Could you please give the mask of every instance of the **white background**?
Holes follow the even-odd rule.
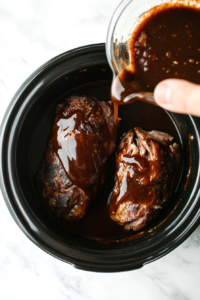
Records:
[[[48,255],[38,248],[22,233],[13,220],[6,207],[3,198],[0,193],[0,300],[62,300],[66,299],[81,300],[89,299],[100,300],[122,300],[130,299],[145,300],[184,300],[189,299],[200,300],[200,227],[185,242],[170,254],[159,260],[136,271],[113,274],[103,274],[80,271]],[[10,100],[18,88],[33,71],[50,58],[70,49],[80,46],[95,43],[105,42],[108,23],[115,8],[120,1],[114,0],[0,0],[0,122]]]

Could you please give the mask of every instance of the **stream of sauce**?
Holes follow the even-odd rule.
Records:
[[[108,203],[115,183],[116,163],[116,157],[114,152],[110,160],[109,158],[105,181],[97,197],[88,209],[86,214],[79,222],[70,222],[61,218],[56,218],[55,223],[61,224],[63,229],[63,234],[69,230],[74,233],[83,236],[93,238],[110,240],[117,239],[132,235],[134,233],[125,231],[123,227],[112,221],[108,212]],[[119,107],[119,116],[122,120],[119,125],[117,147],[125,133],[127,133],[130,128],[139,127],[143,128],[148,131],[152,131],[152,128],[159,131],[167,132],[174,137],[176,142],[180,144],[180,140],[177,130],[168,114],[164,110],[157,106],[150,105],[140,101],[136,101],[135,103],[128,105],[123,105]],[[32,144],[30,156],[31,160],[30,162],[32,175],[33,179],[37,175],[39,167],[41,163],[52,128],[52,122],[55,117],[55,105],[48,107],[48,109],[41,119],[34,134]],[[110,79],[106,81],[91,82],[81,87],[76,88],[76,90],[70,91],[69,95],[76,94],[76,93],[80,95],[87,94],[92,95],[98,99],[102,99],[104,101],[110,101],[110,90],[112,75],[110,71]],[[163,210],[162,215],[157,217],[158,218],[149,225],[154,226],[163,220],[168,215],[168,211]],[[65,100],[68,95],[64,95],[62,99],[59,99],[59,103]],[[170,203],[167,208],[170,210]],[[76,118],[74,114],[72,118]],[[172,203],[172,208],[175,206]],[[147,226],[146,229],[151,228]],[[61,230],[59,226],[58,230]],[[61,119],[66,119],[62,117]]]
[[[177,78],[187,80],[200,85],[200,29],[200,9],[182,5],[172,6],[172,4],[165,4],[156,7],[149,11],[148,16],[144,18],[133,33],[129,43],[130,65],[113,80],[111,91],[111,97],[115,107],[115,122],[118,123],[118,105],[130,104],[135,101],[138,97],[130,97],[131,94],[142,92],[153,92],[157,84],[161,81],[168,78]],[[140,97],[140,100],[147,102],[149,101],[144,97]]]
[[[156,85],[161,81],[168,78],[176,78],[188,80],[194,83],[200,84],[200,10],[182,5],[176,6],[163,5],[150,11],[148,17],[144,18],[132,35],[129,43],[130,65],[114,79],[111,90],[111,96],[115,109],[115,122],[119,123],[118,114],[123,121],[119,124],[118,141],[118,146],[122,137],[130,128],[141,127],[148,131],[155,130],[166,132],[175,137],[175,141],[180,144],[180,140],[173,122],[165,111],[158,107],[147,104],[148,100],[144,97],[130,97],[132,93],[147,92],[153,92]],[[54,141],[54,146],[71,181],[85,190],[91,191],[100,174],[96,168],[94,157],[97,149],[93,140],[87,142],[83,132],[76,130],[81,126],[87,126],[87,122],[81,112],[77,111],[63,118],[63,110],[57,116],[57,126],[56,130],[60,130],[59,139]],[[88,210],[85,216],[79,222],[75,223],[64,220],[58,220],[62,225],[69,230],[84,236],[98,238],[113,238],[124,237],[130,234],[124,231],[123,227],[113,222],[109,217],[107,205],[115,182],[116,162],[114,153],[108,165],[108,169],[105,182],[97,198]],[[109,94],[110,82],[106,84],[99,82],[98,88],[88,85],[75,91],[81,94],[90,94],[102,100],[109,100]],[[138,157],[129,162],[136,175],[135,180],[140,176],[140,180],[148,174],[150,169],[158,166],[152,165],[144,159]],[[128,182],[125,177],[124,191],[132,190],[133,181]],[[138,185],[135,192],[135,198],[140,190]],[[140,195],[139,203],[147,195]],[[71,143],[62,143],[67,138]],[[124,157],[127,163],[129,158]],[[63,147],[70,144],[68,148]],[[155,221],[159,223],[159,218]],[[177,174],[177,183],[179,176]]]

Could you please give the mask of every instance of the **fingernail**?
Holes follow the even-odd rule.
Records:
[[[162,84],[158,86],[155,90],[154,96],[155,96],[156,101],[160,102],[158,103],[169,104],[171,100],[171,89],[168,85],[164,84]]]

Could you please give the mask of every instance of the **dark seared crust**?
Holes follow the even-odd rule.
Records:
[[[111,206],[114,198],[120,194],[120,189],[122,185],[123,178],[126,176],[130,176],[130,167],[122,161],[123,156],[130,157],[130,158],[136,155],[147,158],[149,162],[164,161],[163,165],[161,164],[159,172],[152,172],[151,179],[154,185],[148,187],[150,192],[156,195],[151,205],[139,203],[135,203],[128,197],[120,203],[119,197],[115,214],[110,214],[111,219],[121,225],[124,225],[127,230],[133,229],[135,232],[148,224],[161,210],[168,200],[171,194],[175,165],[178,165],[180,160],[180,155],[179,146],[173,142],[174,139],[168,134],[156,131],[147,132],[139,128],[135,128],[134,131],[130,130],[122,140],[117,151],[117,163],[118,167],[117,172],[117,179],[113,191],[113,196],[111,200]],[[166,160],[162,160],[162,143],[168,150],[168,157]],[[134,132],[135,132],[136,138],[134,143]],[[164,179],[160,180],[161,173]],[[145,181],[144,183],[144,189],[145,187]]]
[[[40,195],[43,202],[50,212],[57,216],[61,216],[70,221],[77,221],[82,218],[91,202],[93,200],[89,194],[79,187],[73,184],[67,177],[64,169],[57,155],[53,150],[52,141],[51,143],[51,137],[48,146],[38,174],[38,186]],[[108,104],[104,102],[98,102],[95,98],[82,96],[84,97],[73,96],[57,106],[56,111],[57,113],[65,107],[64,112],[65,116],[76,110],[83,112],[88,121],[88,125],[80,129],[85,131],[89,137],[95,138],[99,150],[105,153],[104,166],[98,166],[102,168],[100,177],[95,191],[97,194],[104,181],[105,175],[105,170],[107,158],[111,155],[115,148],[116,144],[116,132],[117,130],[114,124],[114,120],[112,107]]]

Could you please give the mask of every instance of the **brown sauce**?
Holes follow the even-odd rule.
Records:
[[[105,182],[102,187],[98,196],[88,209],[86,214],[79,222],[69,222],[60,218],[55,221],[59,223],[66,229],[79,235],[97,239],[117,239],[126,238],[134,233],[124,231],[124,228],[111,220],[108,211],[108,205],[115,181],[116,163],[115,152],[109,160],[107,169]],[[149,131],[153,129],[160,131],[167,132],[174,137],[177,143],[181,144],[178,132],[176,127],[168,113],[161,108],[137,100],[134,104],[119,106],[119,116],[122,120],[119,125],[117,148],[122,137],[129,129],[137,126]],[[30,156],[31,176],[36,176],[46,148],[52,128],[52,124],[55,117],[55,111],[56,103],[55,105],[50,106],[39,122],[33,137]],[[68,96],[74,94],[82,95],[84,94],[93,96],[100,100],[106,101],[110,101],[110,92],[111,80],[106,81],[101,81],[88,84],[71,91],[61,99],[57,99],[59,104]],[[155,220],[155,224],[159,223],[163,219],[164,211],[161,217],[159,217]]]
[[[156,7],[149,11],[148,15],[141,22],[133,33],[129,43],[130,61],[130,65],[120,74],[115,79],[112,84],[111,95],[112,100],[115,106],[134,102],[138,98],[127,97],[136,92],[153,92],[157,84],[161,81],[168,78],[176,78],[188,80],[194,83],[200,84],[200,29],[200,9],[179,5],[165,4]],[[144,96],[139,100],[148,101]],[[116,124],[117,122],[117,107],[116,109]]]
[[[125,167],[126,165],[128,170],[123,177],[121,182],[120,189],[119,193],[114,193],[109,207],[109,211],[110,215],[115,215],[119,205],[127,201],[131,201],[132,203],[140,205],[141,204],[149,206],[156,204],[162,189],[170,189],[171,182],[169,182],[169,179],[175,171],[174,164],[170,163],[171,159],[169,153],[168,147],[167,147],[159,143],[159,155],[156,161],[149,161],[146,157],[142,157],[138,155],[134,155],[133,157],[127,157],[121,154],[117,157],[118,163],[123,163]],[[121,167],[119,164],[116,174],[118,180],[122,176],[121,172]]]
[[[93,142],[94,141],[89,140],[86,144],[86,135],[84,131],[77,131],[79,127],[85,123],[85,119],[83,114],[79,110],[71,115],[65,117],[64,113],[65,107],[61,109],[57,115],[55,120],[56,126],[54,126],[54,130],[52,139],[54,150],[57,154],[64,168],[68,178],[75,184],[80,187],[85,188],[89,187],[95,182],[98,172],[96,168],[95,162],[93,158],[93,153],[97,151]]]
[[[161,81],[168,78],[178,78],[187,80],[200,84],[200,31],[197,30],[200,24],[200,10],[195,9],[182,6],[176,7],[163,7],[163,10],[154,8],[153,13],[144,19],[133,34],[129,46],[131,58],[131,65],[121,73],[115,80],[112,86],[111,93],[111,97],[115,107],[115,116],[116,124],[118,121],[118,114],[121,119],[118,136],[118,145],[123,135],[131,128],[140,127],[148,131],[155,130],[166,132],[173,136],[178,144],[180,144],[180,140],[175,126],[167,113],[159,107],[149,105],[147,98],[140,98],[143,102],[138,101],[134,98],[128,97],[133,93],[144,91],[149,92],[153,92],[156,85]],[[55,139],[54,146],[70,179],[77,185],[86,189],[92,186],[95,180],[96,172],[91,153],[97,151],[92,142],[86,145],[79,140],[76,133],[76,128],[82,124],[87,122],[79,112],[63,117],[63,111],[62,115],[58,115],[57,125],[61,133],[59,139]],[[116,165],[114,153],[109,162],[105,182],[96,200],[94,201],[84,217],[77,223],[59,219],[58,221],[67,229],[78,234],[92,238],[105,238],[109,239],[114,238],[122,238],[132,234],[124,231],[123,227],[117,224],[110,219],[108,212],[108,206],[115,180]],[[104,83],[100,82],[76,89],[77,94],[89,94],[103,100],[109,100],[109,96],[110,82]],[[150,169],[159,167],[140,157],[134,157],[130,163],[140,181],[147,177]],[[70,149],[64,149],[62,141],[63,138],[71,139],[72,144],[76,144],[79,150],[75,152]],[[133,182],[126,182],[125,190],[133,190]],[[139,203],[146,198],[146,194],[137,199]],[[134,191],[136,197],[140,188],[138,184]],[[123,104],[129,104],[129,106],[124,105],[119,108],[118,106]],[[73,135],[67,132],[73,130]],[[37,135],[42,135],[38,131]],[[83,157],[88,157],[84,161]]]
[[[108,144],[110,138],[107,126],[105,123],[95,123],[94,117],[98,118],[98,112],[100,108],[98,104],[90,99],[85,99],[84,102],[89,111],[87,113],[82,106],[82,112],[79,108],[79,104],[75,102],[70,106],[64,105],[62,108],[58,109],[54,123],[52,135],[51,139],[53,147],[53,151],[57,154],[68,178],[73,184],[84,190],[88,197],[92,199],[98,189],[99,183],[101,180],[102,170],[104,169],[107,162],[108,152],[107,148],[103,146],[106,140]],[[99,126],[99,131],[101,132],[101,136],[96,134],[96,130],[95,126]],[[94,114],[93,120],[87,120],[87,115],[91,116]]]

